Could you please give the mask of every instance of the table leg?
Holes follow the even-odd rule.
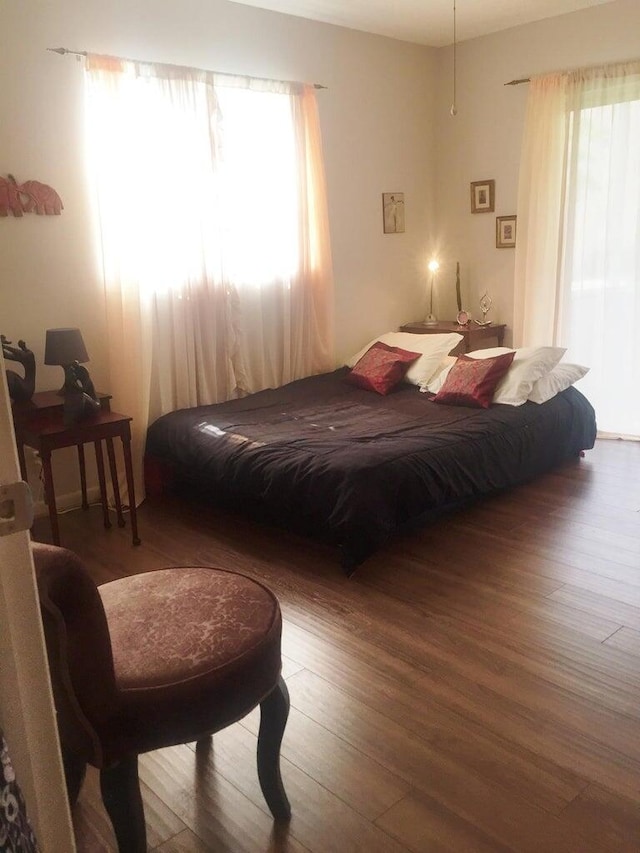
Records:
[[[53,544],[59,546],[60,544],[60,539],[54,486],[51,467],[51,451],[43,451],[41,454],[44,478],[45,494],[49,510],[49,515],[52,532]]]
[[[89,507],[87,497],[87,486],[86,473],[84,449],[83,444],[78,444],[77,447],[80,475],[82,499],[82,509],[86,511]]]
[[[504,328],[500,330],[498,330],[497,335],[498,346],[503,346],[504,336],[505,332]]]
[[[131,453],[131,442],[129,429],[127,423],[127,431],[122,436],[122,440],[129,502],[129,506],[132,534],[132,540],[134,545],[140,545],[141,541],[138,535],[137,522],[137,516],[135,496],[133,472]]]
[[[101,442],[102,441],[98,440],[94,442],[98,474],[103,514],[104,527],[108,528],[112,527],[109,517],[105,474],[104,463]]]
[[[116,509],[118,527],[125,527],[125,521],[123,516],[119,485],[116,462],[113,442],[113,438],[107,438],[106,440],[110,471],[114,494]]]

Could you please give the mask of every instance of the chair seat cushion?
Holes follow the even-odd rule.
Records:
[[[137,752],[183,742],[216,730],[245,715],[276,686],[281,666],[280,647],[281,619],[278,601],[269,589],[242,574],[215,568],[181,567],[148,572],[110,582],[99,587],[111,637],[116,681],[123,702],[110,724],[111,758],[127,752],[129,744],[135,743]]]

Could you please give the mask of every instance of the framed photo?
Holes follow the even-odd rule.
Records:
[[[471,203],[471,213],[481,213],[494,211],[495,207],[495,180],[472,181],[470,185]]]
[[[517,215],[496,217],[496,248],[513,248],[516,244]]]
[[[385,234],[390,233],[403,233],[405,229],[404,193],[398,192],[382,194],[383,214],[383,230]]]

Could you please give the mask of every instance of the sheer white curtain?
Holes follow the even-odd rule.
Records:
[[[333,368],[332,277],[323,161],[315,92],[311,86],[221,75],[182,67],[133,62],[107,57],[86,57],[88,161],[95,185],[108,326],[111,388],[118,406],[133,416],[134,452],[139,475],[146,425],[158,416],[173,409],[220,401]]]
[[[523,345],[553,343],[568,347],[567,359],[590,366],[590,371],[579,386],[595,406],[600,434],[640,438],[640,339],[636,333],[640,323],[640,63],[634,62],[532,78],[525,122],[518,201],[518,245],[516,251],[516,298],[515,341]]]

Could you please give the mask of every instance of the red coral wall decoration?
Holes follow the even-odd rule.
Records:
[[[22,184],[18,184],[13,176],[9,174],[6,178],[0,177],[0,217],[6,217],[11,213],[16,217],[20,217],[27,213],[34,211],[38,214],[59,215],[63,208],[62,200],[56,191],[50,186],[35,180],[29,180]]]

